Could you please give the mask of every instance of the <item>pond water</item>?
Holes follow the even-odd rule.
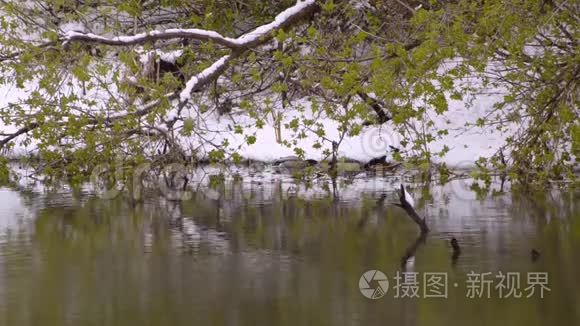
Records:
[[[377,177],[342,181],[333,187],[322,180],[307,187],[283,177],[258,178],[251,175],[196,189],[188,200],[170,201],[154,196],[137,203],[120,196],[106,200],[88,191],[41,191],[19,187],[0,187],[0,325],[376,325],[383,324],[406,325],[579,325],[580,319],[580,209],[578,191],[558,190],[527,194],[510,193],[478,194],[469,190],[470,180],[456,180],[442,187],[408,183],[408,190],[414,195],[418,213],[426,218],[431,231],[424,241],[417,242],[418,228],[403,210],[395,206],[397,181]],[[386,275],[389,285],[382,299],[367,299],[359,288],[362,274],[377,269]],[[510,274],[512,297],[500,293],[501,275]],[[453,261],[449,240],[456,237],[462,253]],[[371,290],[386,284],[374,279],[367,283]],[[427,280],[444,281],[445,286],[425,285]],[[415,247],[413,257],[402,263],[402,258]],[[386,201],[378,206],[375,199],[386,193]],[[532,248],[541,254],[532,259]],[[547,287],[541,298],[541,283]]]

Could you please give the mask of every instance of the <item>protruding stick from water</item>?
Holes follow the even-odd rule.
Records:
[[[417,213],[414,208],[414,201],[410,195],[405,189],[404,185],[401,183],[399,194],[400,204],[396,205],[403,208],[406,212],[420,228],[421,234],[427,234],[429,231],[429,229],[424,218],[421,218]]]

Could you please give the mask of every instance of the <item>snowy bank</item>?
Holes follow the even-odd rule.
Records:
[[[242,157],[258,161],[271,162],[281,157],[295,155],[294,148],[298,147],[304,150],[305,158],[320,160],[325,158],[324,149],[331,149],[331,142],[322,140],[315,132],[307,130],[304,134],[300,135],[304,128],[299,128],[297,132],[287,126],[295,119],[311,119],[325,127],[324,139],[340,141],[339,123],[327,117],[313,113],[307,100],[294,102],[295,109],[284,110],[281,126],[282,139],[293,144],[289,147],[277,141],[274,120],[265,118],[265,125],[261,128],[256,127],[255,120],[243,115],[219,116],[213,112],[203,115],[192,113],[191,118],[205,130],[211,130],[204,133],[205,143],[193,138],[184,140],[184,148],[199,148],[198,156],[205,157],[212,147],[206,146],[208,141],[215,144],[220,144],[227,141]],[[429,145],[430,151],[437,152],[447,145],[449,152],[442,158],[435,158],[435,162],[443,162],[452,167],[470,167],[481,157],[490,157],[503,145],[506,136],[495,131],[478,128],[465,129],[467,123],[473,124],[477,119],[486,115],[500,98],[496,95],[478,95],[469,109],[463,101],[449,100],[449,111],[442,115],[431,117],[435,123],[434,128],[447,128],[450,132]],[[339,157],[348,158],[364,162],[376,157],[390,154],[389,145],[403,149],[401,145],[402,135],[394,129],[392,122],[388,122],[380,126],[366,126],[358,136],[345,136],[340,145],[338,152]],[[250,145],[246,143],[246,135],[255,136],[255,143]],[[240,134],[235,132],[235,125],[243,126],[244,133]],[[322,148],[314,148],[317,143],[323,144]],[[414,121],[415,124],[420,125],[421,121]]]

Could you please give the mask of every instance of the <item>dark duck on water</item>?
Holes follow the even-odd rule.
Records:
[[[375,170],[380,168],[387,169],[395,169],[401,164],[399,163],[392,162],[392,153],[399,153],[400,151],[399,149],[393,146],[389,145],[390,150],[391,151],[387,150],[386,154],[372,159],[367,162],[363,167],[367,170]],[[386,160],[388,156],[391,160]]]

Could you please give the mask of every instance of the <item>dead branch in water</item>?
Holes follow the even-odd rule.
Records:
[[[414,208],[414,201],[406,191],[403,184],[400,185],[399,196],[400,204],[395,204],[403,209],[419,227],[421,232],[418,238],[407,249],[404,256],[401,259],[401,268],[406,271],[406,266],[409,259],[415,256],[416,252],[421,245],[425,242],[429,229],[424,218],[421,218],[417,213]]]
[[[412,198],[405,198],[408,196],[402,183],[400,186],[399,196],[400,204],[394,204],[397,206],[401,207],[411,218],[419,227],[422,235],[426,235],[429,231],[429,229],[425,221],[425,219],[420,217],[415,210],[413,206],[409,201],[412,201]]]

